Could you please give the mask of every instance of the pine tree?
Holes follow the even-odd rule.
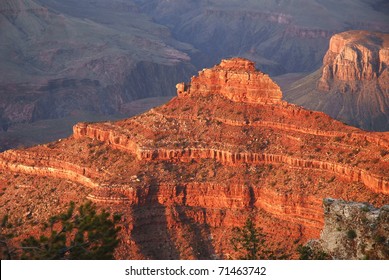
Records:
[[[98,259],[113,259],[113,253],[119,242],[118,235],[120,228],[115,225],[120,219],[120,215],[114,215],[110,220],[110,214],[103,210],[99,213],[96,211],[96,207],[92,203],[88,202],[78,207],[78,213],[74,213],[75,203],[70,203],[69,209],[64,213],[51,217],[48,224],[45,224],[45,229],[49,233],[41,235],[39,239],[31,236],[22,241],[21,245],[22,255],[22,259],[71,259],[75,260]]]
[[[260,228],[256,228],[252,220],[253,219],[248,218],[245,223],[244,227],[235,227],[233,230],[234,237],[231,240],[234,250],[239,253],[238,259],[247,260],[263,259],[268,255],[268,251],[264,249],[265,239],[265,234],[263,234]]]

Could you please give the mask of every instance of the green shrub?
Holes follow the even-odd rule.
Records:
[[[357,236],[356,232],[354,231],[356,230],[351,229],[347,231],[347,237],[352,240],[356,238]]]
[[[334,141],[336,142],[340,142],[342,139],[343,138],[339,136],[335,136],[337,137],[334,137]]]
[[[386,239],[386,237],[381,235],[375,235],[374,237],[374,241],[379,244],[381,244],[385,243]]]
[[[6,227],[8,223],[8,218],[9,218],[8,214],[5,214],[2,219],[1,227]]]
[[[383,157],[387,155],[388,153],[389,155],[389,151],[387,150],[381,150],[380,153],[381,157]]]
[[[300,256],[299,257],[300,260],[325,260],[329,259],[329,255],[328,254],[321,250],[314,250],[310,247],[309,246],[305,246],[299,245],[297,249],[298,252]]]

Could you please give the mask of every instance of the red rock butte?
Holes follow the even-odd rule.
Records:
[[[380,86],[384,92],[389,90],[389,85],[388,81],[389,77],[387,68],[389,64],[389,33],[384,33],[355,30],[339,33],[331,37],[328,50],[323,60],[323,71],[322,76],[318,84],[319,89],[329,90],[333,81],[337,81],[350,82],[378,80]],[[349,88],[354,86],[348,85]]]
[[[332,35],[329,47],[323,59],[323,65],[320,69],[296,82],[284,93],[288,100],[309,109],[325,112],[336,119],[346,123],[366,130],[379,131],[389,131],[389,34],[385,33],[356,30],[352,30]]]
[[[238,58],[224,59],[220,64],[210,69],[205,69],[199,72],[198,77],[192,77],[190,84],[181,83],[177,84],[177,96],[193,96],[198,95],[219,94],[228,99],[237,102],[264,104],[273,104],[281,102],[282,94],[279,86],[271,80],[269,76],[256,70],[253,62],[246,59]]]
[[[222,61],[220,65],[202,71],[187,84],[178,84],[176,97],[164,105],[132,118],[113,122],[75,124],[72,137],[44,145],[18,150],[10,150],[0,154],[0,181],[5,191],[0,198],[2,214],[12,212],[11,220],[27,220],[23,213],[31,211],[32,222],[39,223],[50,214],[66,208],[66,202],[73,200],[79,203],[86,197],[102,206],[123,214],[122,242],[116,253],[116,258],[191,259],[228,258],[236,256],[230,242],[233,227],[243,224],[249,216],[267,234],[268,248],[296,257],[296,247],[312,238],[318,238],[324,222],[322,200],[329,197],[355,201],[367,201],[377,206],[389,203],[389,133],[366,132],[339,122],[322,113],[309,111],[281,100],[282,95],[278,86],[266,75],[256,70],[253,63],[245,59],[236,58]],[[32,230],[27,221],[19,226],[21,231]]]

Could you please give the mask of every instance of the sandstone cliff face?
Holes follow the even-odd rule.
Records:
[[[270,248],[296,256],[296,247],[309,239],[318,237],[323,226],[322,199],[328,196],[359,201],[369,201],[378,205],[387,204],[389,192],[388,133],[367,133],[334,120],[322,113],[309,111],[283,101],[279,87],[266,75],[256,70],[253,63],[245,59],[237,58],[223,61],[213,68],[204,70],[188,84],[177,84],[177,96],[164,105],[132,118],[115,122],[93,123],[80,123],[74,126],[74,136],[53,143],[22,150],[13,150],[0,154],[0,177],[10,185],[13,177],[20,185],[45,179],[49,187],[58,179],[88,188],[89,192],[86,198],[124,214],[123,243],[117,253],[117,258],[228,258],[234,256],[229,240],[233,226],[241,226],[247,217],[252,216],[268,235]],[[7,200],[12,194],[10,189],[1,199]],[[9,202],[7,209],[20,209]]]
[[[389,63],[389,59],[388,55],[389,49],[389,35],[384,33],[380,33],[357,31],[352,31],[334,35],[330,40],[329,48],[323,60],[323,74],[318,84],[318,88],[327,91],[331,89],[330,85],[337,81],[343,81],[344,85],[340,90],[345,93],[348,92],[354,92],[358,90],[356,82],[363,81],[380,80],[382,74],[382,78],[386,77],[388,71],[387,67]],[[385,84],[381,91],[384,92],[388,90]]]
[[[2,154],[1,168],[23,173],[41,176],[46,176],[69,180],[91,188],[95,188],[100,186],[94,182],[93,179],[101,176],[97,171],[77,165],[67,161],[63,161],[59,159],[51,158],[44,154],[26,152],[21,154],[15,151],[11,150]]]
[[[79,139],[83,137],[90,137],[109,144],[116,148],[122,149],[137,155],[138,159],[147,161],[158,160],[177,160],[183,162],[188,162],[192,160],[207,159],[213,159],[224,164],[230,165],[255,164],[271,163],[278,164],[286,164],[292,167],[298,167],[315,169],[329,171],[341,176],[347,177],[350,181],[356,181],[364,183],[366,186],[375,192],[380,193],[389,194],[389,182],[386,177],[379,176],[363,169],[342,164],[317,160],[306,160],[301,158],[290,156],[264,153],[234,152],[229,150],[200,148],[162,149],[149,149],[141,146],[132,141],[126,136],[115,135],[115,130],[108,128],[104,129],[100,126],[96,127],[82,123],[74,126],[74,137]],[[329,131],[328,135],[334,136]],[[383,146],[387,147],[387,141]]]
[[[329,43],[329,48],[323,60],[323,65],[321,69],[310,75],[294,83],[285,93],[286,99],[291,102],[301,105],[309,109],[322,111],[339,120],[351,125],[357,126],[363,129],[379,131],[389,131],[389,97],[388,93],[389,87],[388,77],[389,77],[388,63],[389,35],[385,33],[361,31],[348,31],[332,36]]]
[[[381,208],[376,208],[367,203],[346,202],[340,200],[324,199],[324,227],[319,240],[310,243],[316,246],[316,250],[319,248],[335,259],[389,259],[389,249],[388,251],[389,242],[388,238],[389,234],[389,206],[386,205]]]

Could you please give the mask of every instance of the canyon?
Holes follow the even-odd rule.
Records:
[[[70,0],[65,2],[58,0],[5,0],[0,3],[0,35],[4,42],[0,48],[0,150],[48,142],[61,137],[69,136],[73,124],[84,121],[111,120],[137,114],[126,110],[134,100],[173,96],[175,83],[184,81],[199,69],[210,67],[226,57],[239,56],[253,60],[260,69],[272,76],[297,72],[306,74],[316,70],[321,66],[331,36],[347,30],[358,29],[374,32],[384,32],[388,30],[388,6],[381,0],[362,1],[358,0],[337,2],[316,0],[270,1],[266,0],[238,2],[233,0],[166,1],[122,0]],[[343,111],[352,111],[346,119],[335,104],[340,104],[338,95],[309,109],[321,110],[340,120],[366,129],[385,130],[386,110],[381,97],[371,100],[368,93],[352,107],[344,106]],[[55,121],[62,133],[52,128],[44,129]],[[286,101],[297,100],[292,95],[286,94]],[[36,137],[29,137],[31,129],[37,133]],[[360,114],[353,112],[359,107]],[[362,125],[359,119],[366,119]],[[373,114],[373,121],[368,120]]]
[[[188,83],[177,83],[177,95],[164,105],[128,119],[95,123],[80,122],[74,126],[72,136],[35,147],[10,150],[0,153],[0,216],[9,215],[10,223],[14,224],[15,243],[30,232],[38,232],[39,225],[44,219],[65,209],[69,200],[79,204],[88,198],[100,207],[122,215],[121,242],[114,256],[119,259],[229,259],[237,256],[230,242],[234,227],[242,226],[248,217],[266,234],[267,246],[276,255],[297,258],[297,246],[319,237],[325,223],[323,200],[328,197],[359,202],[367,201],[378,208],[389,203],[389,132],[367,132],[344,124],[323,113],[311,111],[285,101],[280,87],[265,74],[257,70],[253,62],[243,58],[230,58],[209,69],[204,69]]]
[[[191,62],[199,69],[212,66],[224,58],[234,56],[244,57],[256,62],[257,67],[263,71],[273,76],[294,72],[314,72],[320,67],[331,35],[352,29],[383,32],[388,32],[388,6],[383,1],[375,0],[370,1],[348,0],[342,2],[313,0],[284,0],[274,1],[264,0],[239,2],[231,0],[167,1],[153,1],[135,0],[140,10],[144,13],[152,17],[155,22],[169,27],[174,38],[192,45],[199,51],[191,54]]]

